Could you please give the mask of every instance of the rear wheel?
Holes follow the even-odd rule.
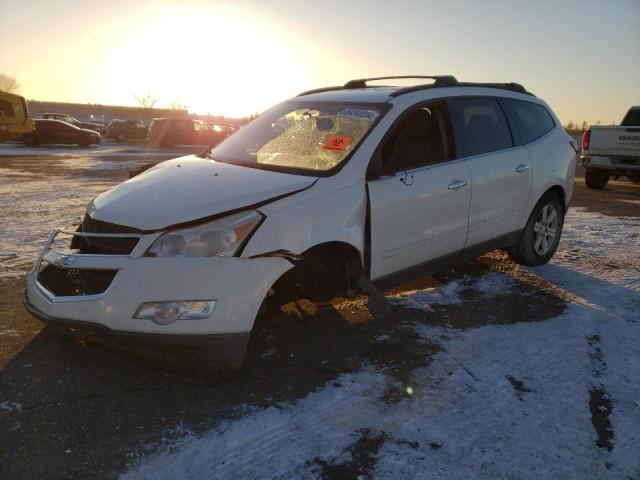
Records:
[[[587,170],[585,174],[585,183],[588,188],[595,189],[603,189],[607,184],[610,178],[610,173],[606,172]]]
[[[564,220],[564,206],[560,198],[557,194],[549,192],[543,196],[534,209],[524,229],[518,244],[511,253],[512,258],[519,263],[531,266],[539,265],[547,262],[553,255],[557,248],[561,234]]]
[[[25,146],[32,147],[36,145],[37,143],[37,139],[35,135],[31,134],[27,134],[23,136],[23,142]]]

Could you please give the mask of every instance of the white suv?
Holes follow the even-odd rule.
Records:
[[[228,367],[241,366],[254,321],[267,296],[303,295],[314,299],[339,294],[356,285],[387,284],[499,248],[507,249],[517,261],[527,265],[544,264],[554,253],[560,238],[565,210],[571,198],[576,159],[575,147],[548,105],[517,84],[462,83],[449,76],[438,76],[433,83],[406,87],[370,87],[368,79],[350,81],[346,85],[305,92],[274,107],[211,150],[162,163],[102,194],[89,204],[84,221],[75,229],[54,231],[29,277],[26,304],[31,313],[49,323],[102,330],[111,337],[141,338],[149,344],[200,343],[209,356]]]

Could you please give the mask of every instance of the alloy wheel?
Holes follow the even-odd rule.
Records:
[[[547,204],[540,211],[534,225],[534,250],[540,255],[545,255],[552,247],[557,234],[558,220],[558,216],[555,206]]]

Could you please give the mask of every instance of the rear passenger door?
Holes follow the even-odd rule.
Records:
[[[456,97],[448,101],[453,124],[457,150],[460,156],[466,158],[471,174],[472,188],[471,203],[469,211],[469,230],[466,247],[473,246],[519,230],[528,204],[532,181],[530,160],[527,148],[515,148],[514,139],[506,116],[498,100],[494,98]]]

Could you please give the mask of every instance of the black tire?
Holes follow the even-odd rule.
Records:
[[[607,184],[610,178],[610,174],[606,171],[604,172],[587,170],[585,174],[585,183],[588,188],[595,189],[603,189]]]
[[[89,147],[91,144],[91,139],[89,136],[83,135],[78,138],[78,142],[77,142],[80,147]]]
[[[636,183],[636,184],[640,183],[640,173],[636,174],[633,174],[627,175],[627,177],[632,183]]]
[[[126,134],[124,132],[120,132],[117,136],[117,140],[121,142],[125,142],[128,138]]]
[[[30,147],[32,147],[37,145],[37,139],[35,135],[31,134],[25,134],[22,140],[24,145]]]
[[[510,251],[511,258],[518,263],[529,266],[541,265],[549,261],[556,251],[561,236],[565,210],[563,203],[557,194],[550,192],[544,195],[537,204],[530,216],[516,247]],[[553,216],[555,220],[547,223],[545,219]]]

